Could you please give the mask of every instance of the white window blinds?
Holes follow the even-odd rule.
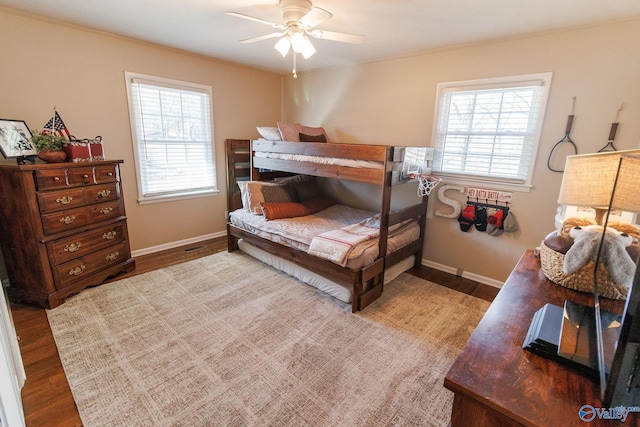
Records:
[[[547,74],[538,79],[532,79],[530,75],[523,79],[511,78],[504,81],[476,82],[448,84],[439,85],[439,107],[436,112],[434,169],[437,173],[485,178],[516,183],[526,183],[530,178],[535,158],[551,75]]]
[[[140,201],[154,199],[208,193],[216,190],[212,137],[211,102],[210,88],[145,76],[143,78],[127,73],[127,82],[129,86],[132,125],[135,145]]]

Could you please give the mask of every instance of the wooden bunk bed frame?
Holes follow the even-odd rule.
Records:
[[[301,174],[373,184],[381,187],[380,214],[379,255],[374,264],[358,269],[342,267],[332,262],[318,258],[300,250],[282,245],[257,236],[227,223],[228,252],[238,250],[238,239],[243,239],[256,247],[316,273],[330,280],[352,288],[352,312],[360,311],[380,296],[383,290],[385,269],[414,254],[414,267],[421,264],[428,196],[424,196],[420,203],[396,211],[390,212],[392,187],[396,184],[407,182],[399,179],[399,172],[392,166],[403,159],[396,158],[401,151],[391,146],[325,143],[279,142],[259,140],[227,140],[228,192],[228,206],[229,212],[242,207],[237,181],[241,179],[268,180],[278,176]],[[258,151],[276,153],[298,154],[380,162],[385,166],[380,169],[365,169],[305,162],[255,157],[254,153]],[[421,229],[418,240],[386,256],[388,232],[389,227],[409,219],[416,219]],[[260,170],[281,171],[277,172],[265,172]]]

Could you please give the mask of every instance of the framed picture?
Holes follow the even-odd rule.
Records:
[[[16,158],[36,155],[37,154],[30,140],[32,135],[28,127],[24,121],[20,120],[16,120],[0,119],[0,151],[5,158]]]

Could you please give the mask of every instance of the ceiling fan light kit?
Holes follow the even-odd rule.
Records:
[[[291,43],[287,37],[283,37],[276,43],[274,47],[282,56],[282,57],[286,57],[290,49],[291,45]]]
[[[278,32],[243,40],[242,43],[250,43],[273,38],[280,38],[274,47],[284,58],[290,50],[294,51],[293,57],[294,63],[293,73],[296,78],[296,71],[295,60],[296,54],[301,54],[306,60],[316,53],[316,49],[306,35],[321,39],[357,44],[362,43],[364,37],[359,35],[318,30],[311,30],[333,16],[330,12],[318,7],[312,7],[312,3],[308,0],[279,0],[279,7],[284,24],[278,24],[259,18],[235,12],[226,12],[230,15],[258,22],[283,31]]]

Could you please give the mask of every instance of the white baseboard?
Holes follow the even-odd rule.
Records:
[[[468,279],[487,285],[498,288],[502,288],[504,282],[503,282],[483,276],[468,272],[462,272],[462,275],[456,268],[448,266],[431,261],[427,260],[423,258],[421,263],[425,266],[441,271]]]
[[[187,245],[215,238],[226,236],[227,232],[225,230],[220,232],[212,233],[210,234],[187,239],[172,242],[165,244],[155,246],[132,251],[132,257],[134,257],[151,254],[165,250]]]

